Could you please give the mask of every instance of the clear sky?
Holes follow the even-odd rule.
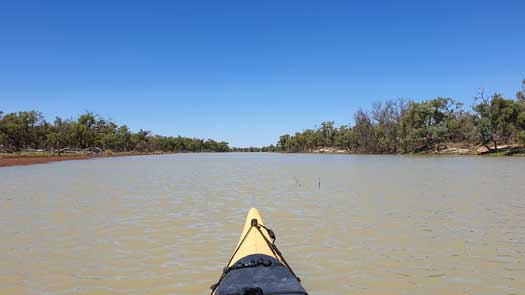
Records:
[[[234,146],[258,146],[275,143],[279,135],[314,127],[323,121],[334,120],[338,125],[352,123],[354,112],[360,107],[368,108],[375,101],[401,97],[419,100],[442,96],[456,98],[470,106],[478,87],[513,96],[525,74],[525,1],[304,1],[265,0],[219,1],[25,1],[0,1],[0,110],[6,112],[37,109],[50,119],[58,115],[69,119],[89,110],[136,130],[142,128],[158,134],[210,138],[228,141]]]

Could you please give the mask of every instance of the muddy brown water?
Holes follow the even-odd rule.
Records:
[[[60,162],[41,165],[0,168],[0,294],[208,294],[210,285],[214,283],[237,242],[246,213],[250,207],[259,207],[266,223],[277,233],[277,244],[310,294],[525,294],[525,158],[367,156],[339,155],[225,154],[179,154],[175,155],[129,157]]]

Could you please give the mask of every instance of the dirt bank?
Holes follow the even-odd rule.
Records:
[[[42,164],[47,163],[60,161],[73,160],[83,160],[101,157],[104,156],[89,156],[76,155],[72,156],[18,156],[0,157],[0,167],[4,167],[24,165]]]
[[[149,155],[172,154],[174,153],[153,152],[151,153],[135,152],[122,152],[118,153],[109,153],[93,155],[83,155],[73,154],[57,156],[56,154],[48,154],[44,153],[39,155],[31,154],[0,154],[0,167],[5,167],[25,165],[42,164],[53,162],[72,160],[85,160],[97,158],[114,157],[136,156]]]

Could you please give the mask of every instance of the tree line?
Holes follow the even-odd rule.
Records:
[[[375,103],[369,110],[360,109],[354,115],[354,126],[344,125],[336,127],[333,121],[323,122],[319,128],[305,130],[292,135],[286,134],[279,137],[277,144],[264,147],[230,148],[228,142],[176,136],[160,136],[144,130],[133,132],[125,125],[120,125],[89,112],[83,114],[76,119],[63,119],[58,117],[52,122],[47,121],[39,111],[24,111],[5,114],[0,111],[0,152],[18,152],[26,150],[41,150],[59,153],[67,149],[79,150],[97,147],[100,151],[123,152],[263,152],[309,152],[325,148],[340,149],[351,152],[372,153],[410,153],[437,150],[451,143],[469,147],[484,146],[491,150],[497,150],[501,145],[518,144],[525,145],[525,78],[522,82],[522,90],[517,92],[515,98],[506,98],[497,93],[487,96],[481,89],[471,110],[466,111],[461,103],[451,98],[440,97],[419,102],[401,99]]]
[[[268,145],[270,146],[256,147],[252,147],[254,146],[248,147],[232,147],[230,150],[230,151],[235,152],[277,152],[279,151],[275,145]]]
[[[125,152],[222,152],[231,150],[228,143],[223,141],[207,140],[196,138],[164,136],[154,135],[148,131],[140,130],[134,133],[125,125],[119,125],[109,120],[104,119],[89,112],[83,114],[77,119],[63,119],[58,117],[52,122],[47,121],[39,111],[24,111],[4,114],[0,110],[0,152],[19,152],[25,150],[42,150],[52,152],[59,152],[70,149],[76,150],[80,149],[97,148],[102,151]]]
[[[497,150],[499,146],[510,144],[525,144],[525,78],[522,82],[522,90],[517,92],[515,98],[506,98],[498,93],[487,96],[482,89],[477,96],[475,103],[470,111],[465,110],[462,104],[450,98],[440,97],[419,102],[400,99],[376,103],[368,110],[361,109],[354,114],[354,126],[344,125],[335,128],[333,121],[323,122],[319,128],[306,130],[291,135],[287,134],[280,136],[275,149],[284,152],[307,152],[325,148],[335,148],[353,152],[372,153],[411,153],[438,150],[445,145],[453,143],[471,147],[483,146],[491,150]]]

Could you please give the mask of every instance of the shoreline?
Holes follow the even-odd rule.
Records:
[[[302,151],[298,153],[327,154],[347,154],[370,155],[403,155],[426,156],[502,156],[513,157],[511,156],[520,157],[525,156],[525,145],[516,144],[500,145],[497,150],[484,146],[468,147],[451,143],[450,145],[444,145],[438,149],[415,152],[403,153],[404,152],[392,153],[372,153],[327,147],[323,148],[319,148],[307,151]]]
[[[91,155],[79,155],[75,154],[63,155],[57,156],[59,155],[47,154],[40,155],[30,154],[26,155],[22,154],[8,154],[0,155],[0,168],[4,167],[23,166],[42,164],[65,161],[76,160],[87,160],[101,158],[121,157],[134,156],[162,155],[167,154],[176,154],[174,153],[151,153],[129,152],[124,153],[103,154]]]
[[[24,166],[29,165],[44,164],[54,162],[73,160],[86,160],[95,158],[106,157],[104,156],[87,156],[78,155],[74,156],[18,156],[0,157],[0,167]]]
[[[67,155],[43,154],[0,154],[0,168],[4,167],[23,166],[42,164],[64,161],[77,160],[86,160],[102,158],[138,156],[150,156],[155,155],[178,154],[175,152],[125,152],[121,153],[102,154],[88,155],[69,154]],[[496,151],[489,151],[481,153],[476,153],[471,150],[467,152],[465,150],[459,151],[456,150],[452,152],[446,149],[438,152],[434,151],[429,151],[414,153],[397,153],[383,154],[355,152],[344,150],[319,149],[319,150],[295,152],[271,152],[269,153],[290,154],[327,154],[350,155],[388,155],[411,156],[453,156],[498,157],[525,157],[525,148],[521,148],[516,152],[515,147],[505,147]],[[248,152],[240,152],[243,153],[250,153]]]

